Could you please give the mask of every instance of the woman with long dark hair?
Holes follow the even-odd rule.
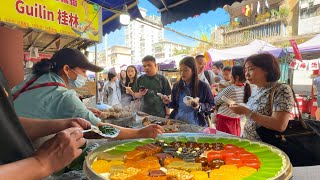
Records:
[[[119,84],[121,95],[126,93],[125,90],[124,86],[126,82],[126,70],[122,69],[124,70],[121,70],[120,75]]]
[[[231,79],[230,83],[233,85],[227,87],[216,96],[215,99],[216,106],[218,107],[216,118],[217,118],[216,125],[216,129],[220,131],[221,131],[235,135],[240,136],[241,131],[240,124],[240,115],[239,115],[235,113],[230,109],[228,104],[222,100],[223,95],[224,96],[238,104],[243,103],[247,103],[249,98],[251,95],[251,89],[249,84],[244,82],[246,81],[246,80],[243,67],[241,66],[234,66],[231,70]]]
[[[132,102],[134,99],[133,94],[132,96],[133,92],[131,89],[133,87],[137,80],[138,71],[136,67],[133,65],[131,65],[127,67],[126,72],[126,79],[124,85],[124,94],[122,94],[121,99],[121,104],[125,106],[127,106],[131,104],[131,100]]]
[[[173,85],[171,100],[165,96],[162,97],[164,103],[168,105],[169,108],[173,108],[170,118],[181,120],[192,124],[204,126],[208,125],[204,118],[204,113],[211,111],[214,105],[214,99],[211,92],[210,87],[205,83],[199,80],[195,60],[193,57],[185,57],[180,61],[179,65],[180,69],[181,79]],[[188,100],[193,98],[190,103],[186,103],[186,96]]]

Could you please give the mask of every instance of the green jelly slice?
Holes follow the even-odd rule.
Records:
[[[111,150],[106,152],[113,155],[118,155],[125,154],[127,151],[120,150],[114,149]]]
[[[186,142],[188,142],[188,139],[184,136],[180,136],[176,138],[177,141]]]
[[[133,146],[120,145],[115,147],[116,150],[127,151],[131,151],[135,149],[137,147]]]
[[[166,143],[170,143],[175,141],[177,140],[173,137],[168,137],[160,139],[161,140],[162,140]]]

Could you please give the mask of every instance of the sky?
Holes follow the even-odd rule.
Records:
[[[215,27],[215,25],[218,26],[229,23],[229,15],[222,8],[218,8],[218,9],[214,11],[210,11],[207,13],[203,13],[196,17],[190,17],[190,18],[167,25],[169,27],[175,30],[194,37],[200,38],[201,34],[204,33],[210,35],[211,29]],[[164,38],[170,41],[194,47],[198,45],[198,41],[178,35],[176,33],[166,30],[164,32]],[[108,48],[115,45],[119,45],[124,46],[125,44],[125,37],[124,28],[119,29],[121,30],[117,30],[108,34]],[[147,0],[140,0],[138,6],[147,10],[147,15],[155,15],[160,16],[160,13],[156,12],[159,10]],[[98,45],[98,52],[105,48],[104,41]]]

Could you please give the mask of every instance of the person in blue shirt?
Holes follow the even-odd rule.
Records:
[[[120,139],[150,137],[154,137],[164,130],[159,126],[153,125],[140,129],[132,129],[115,126],[111,124],[103,123],[93,114],[101,112],[95,109],[91,112],[81,101],[78,97],[75,91],[68,88],[79,88],[86,84],[87,79],[86,70],[97,72],[102,71],[103,69],[90,63],[89,62],[84,54],[77,49],[65,48],[56,52],[51,59],[43,59],[33,66],[33,74],[25,80],[13,88],[12,92],[14,100],[14,107],[17,114],[20,117],[43,119],[84,118],[85,119],[94,125],[110,125],[121,130],[117,138]]]
[[[181,120],[191,124],[203,126],[207,126],[208,122],[205,121],[204,117],[204,113],[211,111],[214,106],[214,99],[210,89],[209,85],[199,79],[198,76],[195,60],[193,57],[185,57],[180,61],[179,65],[180,69],[181,79],[173,85],[171,100],[166,96],[162,96],[163,102],[168,105],[169,108],[173,108],[170,118]],[[191,103],[187,103],[183,99],[187,96],[194,98]],[[197,102],[196,98],[200,98]]]

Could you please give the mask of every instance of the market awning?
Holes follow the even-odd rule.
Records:
[[[224,49],[216,49],[212,48],[207,52],[209,53],[211,57],[213,62],[218,61],[234,59],[239,59],[246,58],[251,55],[261,53],[267,52],[272,54],[277,57],[280,57],[284,55],[283,53],[283,49],[282,48],[278,48],[264,41],[260,40],[255,40],[253,41],[247,45]]]
[[[299,44],[298,45],[298,46],[300,53],[306,53],[319,52],[320,50],[320,34],[317,35],[311,39],[303,43]],[[293,53],[293,49],[294,48],[290,47],[287,49],[289,53]]]
[[[158,8],[161,13],[161,20],[163,24],[164,25],[165,25],[178,21],[191,17],[193,17],[201,14],[202,13],[206,13],[212,10],[215,10],[220,7],[222,8],[225,5],[231,5],[235,2],[241,2],[241,0],[149,0],[152,4]]]
[[[138,18],[143,19],[137,6],[138,2],[138,0],[124,0],[126,1],[120,0],[87,0],[88,2],[95,3],[101,6],[102,8],[102,17],[103,35],[114,31],[121,28],[122,26],[119,20],[119,15],[122,13],[123,9],[124,3],[126,3],[128,8],[128,13],[130,14],[131,20]]]

